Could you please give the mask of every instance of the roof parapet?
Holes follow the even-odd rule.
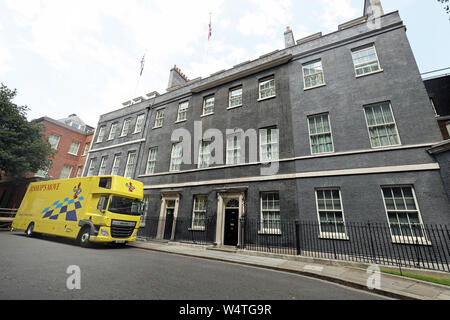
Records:
[[[302,38],[298,40],[297,39],[297,44],[299,45],[319,38],[322,37],[322,32],[319,32],[312,35]]]

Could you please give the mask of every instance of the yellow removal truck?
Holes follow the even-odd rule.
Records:
[[[19,208],[12,225],[12,230],[25,230],[26,236],[31,236],[35,233],[46,234],[77,239],[80,245],[87,247],[92,242],[106,242],[123,243],[135,241],[141,216],[144,209],[143,200],[143,186],[141,182],[117,176],[93,176],[87,177],[37,182],[31,183]]]

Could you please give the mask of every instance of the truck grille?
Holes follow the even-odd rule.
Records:
[[[111,227],[111,236],[114,238],[129,238],[132,234],[134,230],[136,223],[136,222],[117,220],[112,220]]]

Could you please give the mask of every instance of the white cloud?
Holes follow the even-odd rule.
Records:
[[[333,30],[337,30],[338,25],[359,16],[359,10],[362,8],[356,8],[352,6],[350,0],[335,0],[331,1],[325,0],[320,0],[321,8],[323,8],[322,13],[319,17],[319,21],[321,21],[321,25],[327,29],[328,31]]]
[[[235,3],[223,0],[172,1],[160,0],[148,1],[130,0],[125,3],[120,0],[5,0],[10,20],[14,22],[15,42],[12,46],[21,50],[51,76],[60,80],[60,88],[48,88],[47,83],[43,83],[42,96],[50,96],[54,102],[66,108],[76,109],[78,114],[88,123],[95,124],[100,114],[119,108],[122,102],[154,90],[165,92],[170,68],[176,63],[189,78],[206,77],[210,74],[277,49],[284,48],[283,30],[290,24],[297,39],[310,34],[309,30],[298,23],[293,25],[294,4],[293,0],[250,0],[242,5],[242,11],[234,10]],[[354,13],[346,0],[331,2],[321,0],[326,8],[321,19],[323,23],[337,26],[336,20],[352,18]],[[0,73],[12,69],[15,61],[13,48],[0,48]],[[209,12],[212,12],[213,39],[207,43]],[[139,65],[143,54],[147,49],[144,75],[139,78]],[[30,86],[37,86],[43,79],[30,76]],[[44,99],[39,104],[42,114],[51,111],[45,108],[48,100]],[[29,105],[38,106],[37,101],[30,101]]]
[[[291,0],[251,0],[251,12],[247,12],[244,16],[240,18],[236,28],[245,36],[264,36],[268,38],[272,38],[279,37],[280,31],[280,25],[287,26],[292,19],[292,7],[293,5]]]
[[[10,62],[12,59],[12,55],[10,52],[10,51],[3,47],[0,47],[0,75],[5,74],[11,70]]]

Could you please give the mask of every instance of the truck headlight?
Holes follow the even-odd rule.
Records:
[[[108,231],[107,231],[103,229],[101,231],[101,235],[106,237],[110,235],[109,234]]]

